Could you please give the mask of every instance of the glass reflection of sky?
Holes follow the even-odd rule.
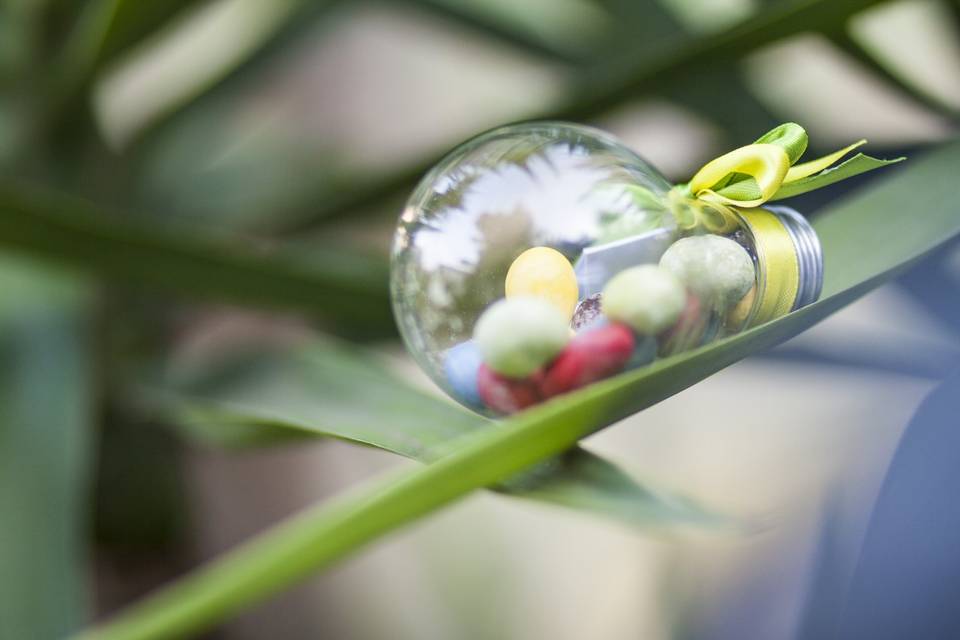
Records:
[[[515,214],[520,210],[530,218],[534,243],[551,246],[586,242],[595,234],[599,215],[605,211],[620,211],[633,206],[622,188],[615,188],[609,168],[592,162],[589,151],[580,146],[557,144],[542,149],[521,164],[505,162],[489,168],[472,166],[462,167],[456,179],[448,174],[434,188],[434,194],[441,196],[460,186],[463,181],[470,180],[457,205],[446,206],[424,221],[414,240],[421,258],[420,267],[428,272],[443,267],[467,271],[476,265],[484,248],[484,240],[479,225],[480,219]],[[597,188],[608,184],[611,188]]]

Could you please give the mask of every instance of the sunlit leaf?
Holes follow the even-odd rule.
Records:
[[[113,60],[148,37],[156,34],[175,20],[205,4],[211,0],[156,0],[146,3],[135,0],[122,0],[118,5],[108,29],[104,34],[97,61],[98,67]]]
[[[237,95],[239,87],[246,87],[249,79],[270,66],[286,51],[291,44],[297,42],[318,25],[320,20],[342,4],[342,0],[285,0],[270,7],[268,13],[273,14],[264,33],[241,52],[232,63],[221,69],[203,83],[179,94],[175,102],[168,105],[141,130],[136,133],[131,143],[133,160],[137,161],[153,147],[153,142],[160,138],[188,113],[202,110],[204,106],[228,96]]]
[[[901,95],[926,110],[955,119],[960,116],[960,112],[937,97],[926,91],[908,78],[878,60],[844,29],[838,29],[828,33],[831,42],[863,67],[884,81]]]

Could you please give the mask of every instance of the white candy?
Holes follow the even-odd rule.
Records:
[[[680,239],[668,248],[661,258],[660,265],[677,276],[687,288],[704,302],[726,308],[738,302],[755,284],[755,271],[753,262],[748,252],[740,244],[726,237],[714,235],[702,235]]]
[[[687,294],[681,281],[668,271],[656,265],[648,264],[627,269],[614,276],[607,284],[602,293],[602,308],[605,315],[612,320],[625,323],[639,333],[650,335],[657,334],[673,325],[685,307]]]
[[[555,357],[564,347],[570,339],[569,319],[555,305],[542,298],[518,296],[500,300],[489,307],[479,318],[474,331],[474,339],[486,364],[494,371],[502,375],[515,378],[522,378],[532,373]]]

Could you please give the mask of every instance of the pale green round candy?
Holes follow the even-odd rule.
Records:
[[[660,265],[674,274],[685,284],[688,289],[703,301],[727,308],[741,300],[755,284],[754,264],[748,252],[740,244],[726,237],[715,235],[699,235],[680,239],[668,248],[661,258]]]
[[[649,264],[630,268],[619,273],[608,282],[602,293],[602,308],[605,315],[611,320],[625,323],[639,333],[650,335],[657,334],[673,325],[685,307],[687,294],[681,281],[670,272],[656,265]]]
[[[570,339],[569,319],[558,307],[545,299],[523,296],[517,296],[498,301],[489,307],[480,317],[474,329],[474,339],[486,364],[494,371],[507,377],[522,378],[532,373],[558,355]]]

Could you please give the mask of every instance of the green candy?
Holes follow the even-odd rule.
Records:
[[[627,269],[614,276],[607,284],[602,293],[602,306],[604,314],[610,319],[626,324],[639,333],[649,335],[654,335],[672,326],[676,321],[685,307],[687,294],[682,282],[670,272],[656,265],[648,264]]]
[[[680,239],[668,248],[661,258],[660,265],[677,276],[691,292],[706,303],[718,305],[722,310],[737,303],[754,285],[756,276],[753,262],[748,252],[740,244],[726,237],[715,235],[702,235]]]
[[[542,298],[519,296],[500,300],[489,307],[480,317],[474,329],[474,339],[487,366],[498,374],[513,378],[522,378],[531,374],[558,355],[570,339],[569,319],[553,304]]]

